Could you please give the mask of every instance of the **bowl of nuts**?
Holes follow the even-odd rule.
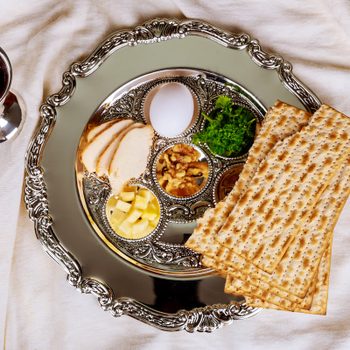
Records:
[[[163,192],[170,196],[178,198],[188,198],[199,194],[206,186],[210,173],[208,160],[204,152],[199,147],[183,143],[178,143],[168,147],[160,152],[156,161],[156,175],[157,183]]]

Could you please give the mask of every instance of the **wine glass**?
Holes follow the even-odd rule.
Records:
[[[22,118],[22,113],[17,97],[13,93],[9,91],[10,89],[12,78],[12,69],[10,61],[4,50],[0,46],[0,143],[11,139],[19,132],[21,124]]]

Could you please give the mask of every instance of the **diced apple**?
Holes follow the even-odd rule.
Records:
[[[158,202],[155,203],[151,202],[148,207],[149,209],[158,214],[160,213],[160,208]]]
[[[154,221],[149,221],[149,226],[148,226],[150,231],[153,231],[157,225],[154,224]]]
[[[143,211],[142,218],[150,220],[155,220],[158,215],[156,208],[152,208],[151,206],[148,206],[144,212]]]
[[[146,209],[148,204],[147,200],[143,197],[139,195],[136,195],[134,203],[135,207],[142,210]]]
[[[129,223],[134,223],[141,217],[142,213],[143,212],[135,208],[133,208],[129,213],[126,219]]]
[[[114,197],[110,197],[108,201],[107,200],[106,209],[107,217],[110,218],[115,208],[116,202],[117,204],[117,199]]]
[[[118,226],[126,219],[127,215],[126,213],[120,210],[116,209],[115,209],[111,216],[111,219],[110,219],[112,226]]]
[[[129,239],[139,239],[144,237],[151,233],[158,224],[160,216],[160,209],[158,201],[151,191],[144,188],[125,186],[123,190],[118,196],[110,198],[106,205],[107,217],[113,229],[122,237]]]
[[[119,196],[121,200],[125,201],[126,202],[131,202],[135,197],[135,192],[121,192]]]
[[[150,224],[149,224],[146,230],[146,231],[148,234],[152,232],[155,228],[155,226],[154,226]]]
[[[116,197],[112,196],[113,197],[110,197],[107,203],[107,207],[108,206],[112,208],[114,208],[117,203],[118,199]]]
[[[146,189],[140,189],[139,194],[147,200],[147,202],[150,202],[153,196],[153,194],[151,193],[152,192]]]
[[[116,209],[118,209],[126,213],[127,212],[130,210],[132,205],[128,203],[121,200],[118,200],[118,201],[116,205]]]
[[[155,228],[158,224],[159,220],[159,216],[158,215],[155,219],[150,221],[150,225],[154,227]]]
[[[142,219],[133,225],[133,229],[132,231],[133,235],[139,237],[143,237],[145,234],[145,230],[147,229],[149,222],[147,219]]]
[[[133,225],[127,221],[125,220],[119,225],[118,229],[123,233],[123,237],[127,238],[131,238],[132,231],[133,229]]]
[[[151,203],[157,206],[159,205],[158,202],[157,198],[154,196],[152,196]]]
[[[142,214],[142,218],[145,219],[152,221],[152,220],[156,219],[157,215],[156,213],[146,212],[146,211]]]

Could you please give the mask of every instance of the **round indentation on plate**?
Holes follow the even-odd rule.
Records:
[[[254,141],[256,131],[258,130],[260,121],[258,112],[245,103],[234,99],[232,101],[232,107],[237,108],[241,107],[248,111],[254,119],[251,130],[252,134],[251,138],[247,140],[243,139],[248,135],[241,134],[248,128],[243,127],[241,121],[235,122],[236,126],[233,126],[237,131],[229,142],[230,147],[232,146],[236,135],[236,141],[242,140],[245,142],[241,150],[231,155],[220,154],[216,149],[220,149],[224,151],[223,139],[226,137],[227,133],[231,133],[229,126],[226,131],[221,131],[220,128],[207,129],[208,127],[211,122],[204,117],[201,123],[200,132],[192,136],[193,143],[205,146],[214,156],[224,160],[240,160],[246,157],[247,153]],[[216,113],[220,113],[220,108],[212,108],[207,115],[212,120],[216,120]],[[208,136],[214,138],[214,142],[203,141],[204,134],[206,130],[208,131]],[[225,121],[225,116],[221,119]]]
[[[244,161],[231,166],[223,171],[220,176],[219,176],[215,182],[213,195],[215,204],[222,200],[230,193],[239,177],[244,165]]]
[[[163,137],[170,138],[177,137],[186,133],[195,123],[199,114],[199,105],[198,98],[192,90],[183,83],[170,81],[156,85],[146,94],[143,104],[143,110],[145,121],[150,124],[159,135]]]
[[[208,157],[203,150],[196,146],[184,143],[177,143],[164,148],[156,158],[153,169],[153,175],[157,184],[163,193],[176,198],[183,198],[187,199],[195,196],[202,192],[206,187],[210,176],[211,168]]]
[[[140,240],[150,235],[158,227],[161,220],[161,210],[159,201],[152,191],[147,188],[136,185],[125,185],[123,189],[118,195],[113,195],[106,201],[106,214],[108,222],[113,231],[121,238],[129,240]]]

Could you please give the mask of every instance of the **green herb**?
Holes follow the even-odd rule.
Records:
[[[217,98],[214,110],[208,115],[202,112],[202,114],[206,121],[203,131],[200,132],[193,135],[193,140],[194,144],[207,144],[211,151],[218,155],[228,157],[235,157],[243,154],[248,150],[252,143],[254,138],[256,120],[254,116],[247,108],[233,104],[231,97],[221,95]]]

